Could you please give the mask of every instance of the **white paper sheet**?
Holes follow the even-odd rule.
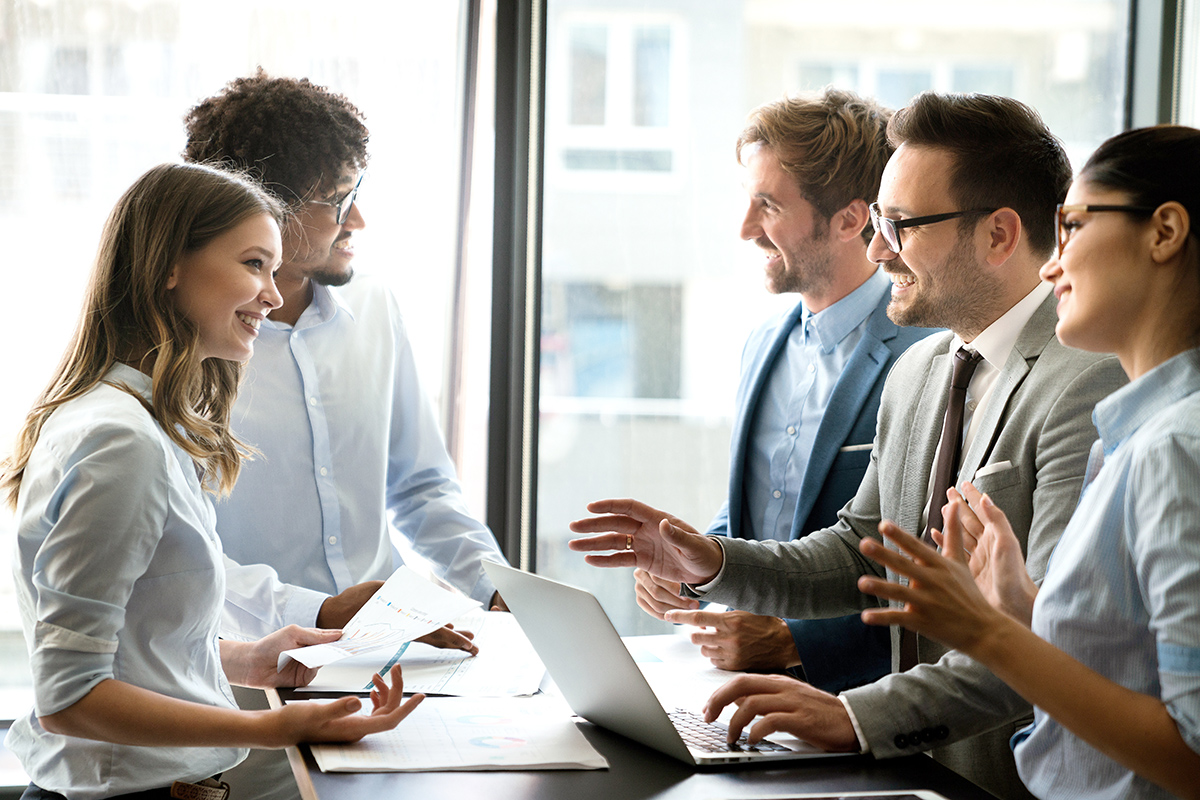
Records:
[[[441,697],[427,699],[392,731],[370,735],[353,744],[320,744],[311,746],[315,760],[324,772],[360,772],[449,770],[462,771],[524,769],[606,769],[609,763],[593,748],[574,723],[569,709],[559,699],[546,697],[512,698],[463,698]]]
[[[538,690],[545,672],[544,666],[513,616],[506,612],[490,612],[477,609],[453,621],[456,629],[473,631],[480,652],[474,658],[460,651],[440,649],[418,642],[405,643],[396,652],[379,651],[349,658],[321,669],[314,682],[298,691],[362,692],[371,689],[371,676],[377,673],[385,675],[393,663],[401,664],[405,692],[460,696],[510,696],[531,695]]]
[[[283,651],[279,657],[279,670],[292,658],[311,668],[322,667],[352,656],[380,650],[395,651],[401,644],[431,632],[480,604],[475,600],[449,591],[429,582],[402,565],[363,606],[343,629],[343,636],[336,642]]]

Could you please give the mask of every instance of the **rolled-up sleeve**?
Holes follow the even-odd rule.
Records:
[[[20,566],[25,578],[27,612],[33,619],[31,654],[36,713],[42,717],[70,707],[103,680],[114,677],[114,657],[133,586],[152,560],[167,517],[166,452],[152,439],[129,430],[97,428],[68,452],[49,446],[39,461],[30,463],[23,482],[19,542]]]
[[[1127,545],[1133,554],[1143,601],[1150,616],[1150,627],[1155,639],[1162,699],[1187,745],[1200,754],[1200,521],[1200,438],[1180,436],[1156,443],[1131,471],[1131,496],[1137,499],[1132,510],[1136,518],[1126,527]]]

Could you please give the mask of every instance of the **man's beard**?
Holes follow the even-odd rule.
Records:
[[[353,278],[354,272],[353,267],[349,267],[342,271],[338,271],[325,269],[319,269],[312,272],[309,276],[311,280],[318,284],[326,286],[337,287],[345,285]]]
[[[1002,294],[996,279],[979,268],[974,259],[974,244],[969,237],[962,236],[947,256],[938,271],[939,278],[935,285],[928,277],[929,286],[923,286],[919,278],[916,286],[922,291],[902,306],[894,300],[889,303],[886,314],[897,325],[908,327],[946,328],[970,340],[994,321],[993,308],[994,300]]]

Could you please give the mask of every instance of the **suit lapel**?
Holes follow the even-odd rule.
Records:
[[[746,538],[747,534],[742,525],[744,485],[747,452],[754,419],[760,396],[772,369],[789,336],[803,314],[803,303],[798,303],[782,320],[769,346],[760,351],[750,369],[752,374],[746,394],[739,404],[733,432],[734,445],[729,490],[729,533],[731,537]]]
[[[964,454],[957,479],[958,484],[973,477],[989,456],[999,433],[1012,397],[1027,375],[1053,334],[1057,318],[1055,309],[1056,299],[1050,294],[1032,315],[1017,339],[994,385],[969,449]]]
[[[895,509],[897,513],[895,521],[904,530],[919,534],[922,528],[921,517],[926,504],[933,464],[945,413],[953,359],[948,352],[942,352],[933,358],[910,424],[907,451],[903,463],[903,474],[900,494]],[[946,343],[947,349],[951,340],[947,337]]]
[[[838,379],[821,420],[801,485],[790,537],[795,539],[807,532],[802,529],[827,478],[831,467],[841,447],[845,444],[891,355],[886,341],[896,337],[896,325],[886,317],[886,308],[891,295],[885,294],[883,300],[872,312],[867,328]]]

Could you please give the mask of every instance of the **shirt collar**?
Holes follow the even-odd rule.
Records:
[[[1053,290],[1052,283],[1040,282],[1036,287],[976,337],[967,347],[981,354],[986,362],[997,370],[1002,370],[1017,340],[1033,315]],[[949,352],[953,353],[964,344],[961,338],[956,334],[952,339]]]
[[[152,380],[150,376],[126,364],[118,362],[113,364],[104,377],[103,381],[112,385],[123,385],[136,392],[148,402],[152,402]]]
[[[300,329],[316,326],[332,320],[338,313],[346,313],[353,320],[354,316],[353,311],[338,291],[331,287],[311,281],[312,293],[312,298],[309,304],[301,314],[294,327],[268,319],[271,327],[284,330],[291,328]]]
[[[885,292],[890,291],[890,281],[879,268],[875,273],[856,289],[826,308],[814,314],[805,305],[802,318],[806,330],[815,334],[823,352],[829,353],[867,318],[881,300]]]
[[[1187,396],[1200,390],[1200,347],[1179,354],[1159,365],[1097,403],[1093,411],[1093,420],[1104,444],[1105,455],[1110,454],[1119,443],[1127,439],[1146,421],[1164,409]]]

